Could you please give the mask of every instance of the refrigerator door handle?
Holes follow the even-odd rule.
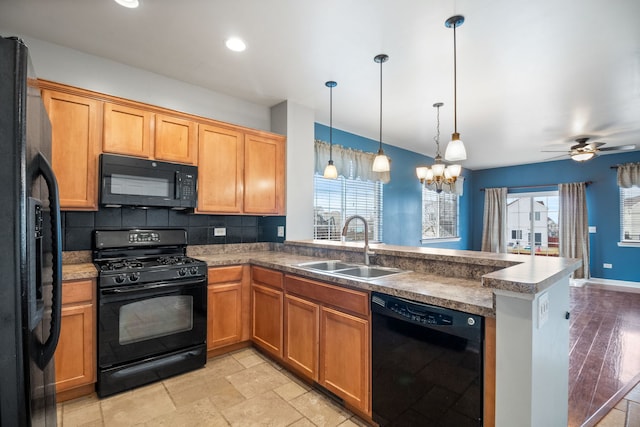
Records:
[[[60,216],[59,193],[57,181],[52,168],[46,158],[39,152],[37,158],[38,171],[37,174],[43,176],[48,188],[51,221],[52,243],[52,271],[53,273],[52,310],[49,336],[44,344],[40,347],[35,361],[42,370],[53,357],[59,340],[61,321],[62,275],[61,221]]]

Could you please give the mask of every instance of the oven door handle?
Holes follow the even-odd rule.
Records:
[[[178,282],[161,282],[151,285],[144,285],[132,287],[127,287],[107,289],[103,289],[100,294],[106,295],[121,294],[138,292],[150,290],[183,286],[202,284],[206,284],[206,281],[203,277],[202,279],[182,281]]]

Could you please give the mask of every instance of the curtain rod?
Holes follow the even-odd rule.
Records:
[[[535,185],[523,186],[519,186],[507,187],[507,189],[512,189],[510,190],[517,189],[522,189],[539,188],[552,187],[560,185],[556,183],[556,184]],[[593,181],[586,181],[585,184],[587,186],[593,183]],[[480,188],[480,191],[484,191],[487,189],[483,187],[484,188]]]

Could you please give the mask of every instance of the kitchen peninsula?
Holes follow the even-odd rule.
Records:
[[[288,241],[283,244],[215,245],[188,246],[188,255],[204,260],[210,268],[238,265],[248,265],[350,289],[379,292],[479,315],[495,320],[495,425],[566,425],[567,418],[569,277],[580,264],[580,260],[557,258],[531,258],[527,256],[385,245],[371,245],[373,264],[403,269],[409,272],[373,280],[363,280],[331,276],[301,268],[298,264],[323,259],[338,259],[349,262],[362,263],[362,244],[318,241]],[[64,265],[65,280],[76,278],[75,274],[88,274],[77,267]]]

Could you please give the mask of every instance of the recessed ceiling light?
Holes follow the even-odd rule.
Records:
[[[227,39],[226,44],[227,48],[233,51],[237,52],[241,52],[245,50],[246,48],[246,44],[240,38],[234,37],[230,37],[232,38]]]
[[[137,8],[139,5],[139,0],[114,0],[120,5],[129,8]]]

